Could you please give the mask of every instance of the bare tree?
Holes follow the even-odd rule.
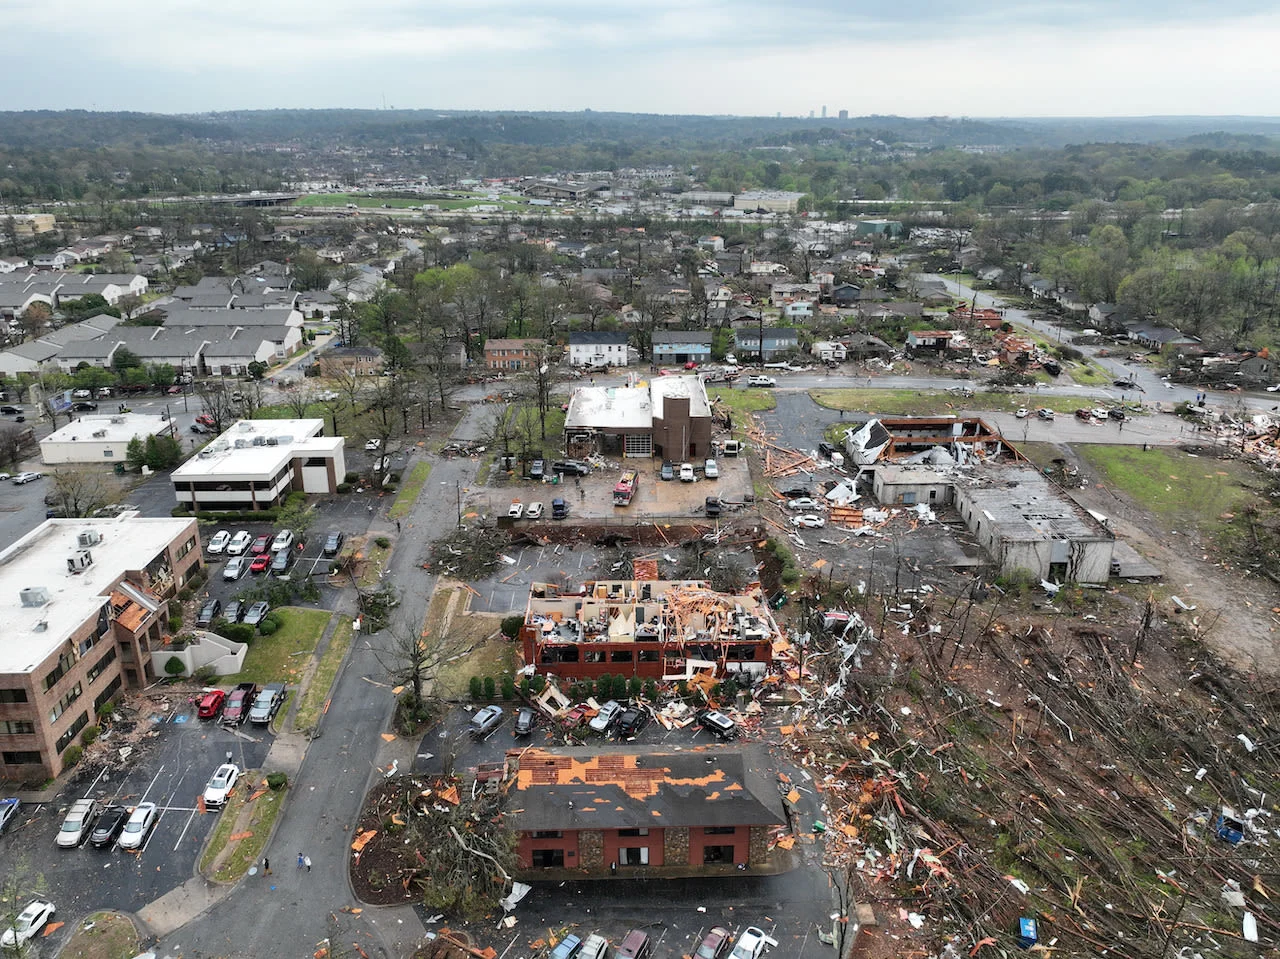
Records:
[[[195,383],[195,391],[200,401],[203,412],[213,420],[213,428],[215,432],[221,432],[228,428],[233,420],[237,418],[237,406],[231,397],[232,393],[221,380],[207,380]]]
[[[116,491],[109,479],[101,470],[88,467],[70,467],[54,470],[50,477],[60,507],[68,517],[78,518],[87,516],[116,500]]]

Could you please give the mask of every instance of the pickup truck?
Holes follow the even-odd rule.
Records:
[[[228,696],[222,711],[221,721],[224,725],[239,726],[247,719],[250,710],[258,692],[258,684],[251,682],[245,682],[237,685]]]

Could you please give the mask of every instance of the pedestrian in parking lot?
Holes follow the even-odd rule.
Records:
[[[305,868],[308,873],[311,871],[311,867],[312,863],[308,855],[304,859]]]
[[[305,858],[303,854],[300,851],[297,857],[297,869],[301,870],[304,866]]]
[[[269,858],[264,857],[263,862],[264,875],[271,875],[272,873],[269,862]]]

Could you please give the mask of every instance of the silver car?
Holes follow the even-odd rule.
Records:
[[[119,848],[126,850],[138,850],[144,845],[149,834],[157,821],[158,811],[156,804],[149,802],[143,802],[135,806],[117,841]]]
[[[64,848],[73,848],[78,846],[87,838],[98,815],[100,808],[97,800],[90,798],[83,798],[75,801],[65,817],[55,841],[58,846]]]

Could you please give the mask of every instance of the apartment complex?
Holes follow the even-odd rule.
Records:
[[[5,625],[5,642],[0,645],[0,778],[23,781],[42,780],[60,773],[67,752],[84,728],[96,722],[96,711],[126,687],[142,687],[158,678],[152,654],[163,646],[169,623],[168,602],[204,562],[196,520],[140,517],[127,513],[119,518],[49,520],[0,553],[0,619]]]

